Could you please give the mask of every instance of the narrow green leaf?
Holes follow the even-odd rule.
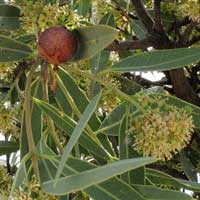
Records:
[[[77,142],[84,129],[92,115],[96,109],[98,103],[101,96],[101,92],[100,94],[94,97],[91,101],[82,115],[70,138],[62,156],[60,163],[58,167],[58,169],[56,173],[56,179],[60,176],[64,167],[65,163],[67,160],[70,154],[70,153],[74,146]]]
[[[180,160],[183,167],[183,169],[186,175],[189,180],[194,182],[198,182],[197,177],[197,172],[194,166],[189,159],[190,158],[187,158],[183,150],[179,153],[180,157]]]
[[[20,9],[18,7],[11,5],[5,4],[1,4],[0,7],[0,16],[11,17],[19,17],[20,15]]]
[[[79,50],[77,54],[73,60],[74,61],[89,59],[96,55],[110,44],[111,44],[113,40],[117,37],[117,30],[109,26],[105,25],[95,25],[93,26],[81,27],[77,29],[77,34],[79,35],[80,41],[80,46]]]
[[[146,38],[147,32],[147,31],[143,25],[140,20],[133,19],[132,28],[137,38],[141,40]]]
[[[23,35],[16,38],[17,41],[24,43],[28,43],[32,41],[36,40],[36,36],[33,34],[29,34],[27,35]]]
[[[19,144],[15,142],[7,141],[0,141],[0,156],[2,155],[6,155],[12,153],[12,152],[16,152],[19,148]]]
[[[19,19],[20,15],[20,11],[19,8],[16,7],[11,5],[1,4],[0,7],[0,29],[5,30],[12,31],[18,29],[20,27],[20,23]]]
[[[126,107],[125,103],[124,102],[110,112],[109,114],[104,120],[99,128],[98,132],[99,131],[105,133],[112,136],[118,136],[119,134],[120,124],[122,120],[124,115],[125,115]]]
[[[114,17],[112,13],[108,13],[104,15],[101,19],[99,23],[99,24],[103,24],[108,25],[114,27],[115,25],[115,21]]]
[[[134,185],[133,187],[140,193],[146,198],[144,199],[151,200],[184,200],[192,200],[193,198],[185,193],[171,190],[165,189],[161,189],[153,186],[141,185]]]
[[[128,123],[129,113],[126,113],[126,114],[123,119],[120,125],[119,138],[119,158],[120,160],[127,159],[128,159],[128,132],[127,134],[128,127]],[[125,173],[121,175],[121,179],[126,182],[129,183],[130,181],[129,177],[129,173]]]
[[[44,112],[50,117],[51,117],[55,124],[59,127],[65,132],[63,133],[69,135],[70,137],[77,123],[72,119],[68,116],[62,112],[58,111],[56,108],[49,104],[38,99],[33,99],[35,103],[39,106],[40,109]],[[79,143],[86,149],[94,154],[99,156],[104,159],[109,159],[108,153],[92,138],[88,136],[87,132],[83,131],[85,132],[80,136]]]
[[[19,17],[4,17],[0,16],[0,29],[3,30],[13,31],[19,28],[20,28],[20,24]]]
[[[82,113],[83,113],[87,106],[89,102],[89,100],[83,90],[80,89],[80,88],[75,81],[70,75],[69,73],[62,68],[60,68],[60,70],[58,72],[58,86],[60,89],[61,90],[58,95],[56,93],[56,99],[58,103],[66,114],[70,116],[72,114],[72,110],[71,112],[68,111],[73,109],[67,105],[69,104],[66,97],[65,96],[65,91],[63,90],[67,90],[77,107],[81,114]],[[92,117],[89,121],[89,124],[93,130],[94,130],[98,129],[100,125],[100,121],[97,117],[95,113],[94,113]],[[64,87],[62,89],[60,86],[61,83]]]
[[[144,200],[140,194],[127,184],[122,181],[116,177],[112,178],[103,182],[98,185],[95,184],[90,187],[89,187],[84,190],[90,197],[95,199],[96,200],[134,200]],[[48,176],[50,181],[54,175],[58,165],[60,161],[60,157],[55,155],[46,145],[43,140],[40,143],[40,147],[38,151],[42,154],[46,154],[49,160],[43,159],[40,160],[43,162],[43,165],[40,165],[40,170],[41,178],[42,182],[47,181]],[[81,160],[77,158],[69,157],[62,174],[63,176],[67,176],[75,174],[86,171],[86,170],[95,169],[97,166],[88,162]],[[128,195],[123,195],[126,194]]]
[[[12,199],[12,195],[14,194],[15,190],[19,188],[19,187],[23,188],[23,185],[27,185],[28,183],[28,178],[27,178],[28,176],[26,168],[26,164],[27,160],[29,160],[31,156],[29,153],[21,160],[20,165],[16,173],[13,184],[11,190],[9,197],[9,199]]]
[[[79,0],[78,5],[78,9],[77,10],[79,15],[85,16],[89,13],[91,5],[91,2],[87,0]]]
[[[119,136],[120,124],[126,112],[126,105],[125,103],[121,103],[120,105],[111,111],[103,121],[101,125],[97,131],[97,133],[101,133],[101,132],[108,135],[113,136]],[[138,110],[133,106],[131,106],[130,114],[135,112]]]
[[[32,105],[31,120],[33,136],[35,144],[37,144],[39,141],[41,137],[42,133],[42,121],[41,110],[33,103]],[[21,158],[29,152],[29,150],[27,138],[26,132],[25,117],[23,112],[22,121],[20,139],[20,148]],[[42,85],[40,81],[36,81],[32,86],[32,91],[31,89],[32,96],[39,98],[43,97],[42,96]]]
[[[200,190],[200,184],[196,182],[193,182],[185,180],[175,178],[163,172],[156,170],[148,168],[146,168],[146,177],[153,183],[158,185],[163,184],[161,185],[174,186],[176,188],[182,188],[187,189],[193,191],[199,192]]]
[[[89,100],[83,90],[82,91],[78,85],[77,85],[75,81],[65,70],[61,68],[58,73],[58,87],[56,93],[56,100],[59,106],[63,111],[66,115],[71,116],[72,113],[72,109],[69,104],[65,95],[65,91],[69,91],[68,92],[76,105],[81,114],[82,113],[83,113],[89,102]],[[99,134],[93,139],[98,140],[99,140],[103,146],[110,154],[114,156],[115,155],[113,150],[106,135],[100,134]],[[97,130],[101,124],[100,120],[96,114],[94,112],[91,118],[88,123],[92,130]],[[63,87],[61,88],[60,84],[61,85],[62,83]]]
[[[112,66],[112,70],[115,71],[121,72],[132,71],[162,71],[174,69],[183,67],[184,66],[197,62],[200,60],[200,48],[178,48],[180,49],[160,50],[156,50],[139,54],[133,55],[121,60],[117,63]]]
[[[0,62],[3,62],[16,61],[20,60],[28,56],[32,53],[32,51],[29,46],[26,45],[17,41],[2,35],[0,35]]]
[[[124,160],[114,162],[114,163],[99,167],[95,169],[88,170],[80,173],[55,180],[45,182],[42,184],[42,188],[47,192],[51,194],[59,195],[77,191],[81,190],[93,185],[93,184],[97,184],[115,176],[136,168],[155,162],[156,160],[155,158],[145,157],[141,158],[139,158]]]

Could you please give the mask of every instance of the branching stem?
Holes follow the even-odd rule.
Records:
[[[37,60],[33,66],[32,66],[30,70],[26,81],[25,90],[25,96],[24,105],[25,117],[26,131],[28,143],[29,149],[29,151],[32,156],[32,161],[34,172],[36,176],[37,180],[40,180],[40,178],[38,164],[38,160],[36,151],[36,147],[34,142],[32,130],[31,121],[31,85],[34,73],[38,66],[39,62],[39,60]]]

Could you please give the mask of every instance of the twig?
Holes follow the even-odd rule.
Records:
[[[141,49],[145,49],[151,46],[152,46],[151,40],[150,42],[148,38],[147,39],[139,40],[135,40],[125,41],[121,42],[115,41],[110,45],[106,48],[106,50],[113,51],[119,51],[130,50]]]
[[[154,20],[155,21],[154,28],[156,30],[159,32],[162,32],[163,30],[163,28],[161,22],[161,13],[160,11],[161,7],[160,9],[161,0],[154,0],[154,11],[155,15]]]
[[[37,59],[37,60],[33,66],[32,66],[30,70],[26,81],[25,90],[25,94],[24,107],[25,115],[26,131],[28,143],[29,149],[30,154],[32,154],[32,161],[34,172],[36,176],[37,180],[40,180],[40,178],[38,164],[38,159],[36,153],[36,148],[33,137],[31,121],[31,85],[34,73],[37,68],[39,63],[39,59]]]
[[[148,32],[152,32],[152,28],[153,28],[154,21],[145,8],[142,0],[131,0],[133,5],[135,8],[137,15],[141,20],[143,24],[148,31]]]

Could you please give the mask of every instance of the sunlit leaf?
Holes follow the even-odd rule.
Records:
[[[142,53],[127,57],[127,58],[121,60],[117,63],[112,66],[112,71],[124,72],[133,71],[138,71],[142,72],[149,71],[162,71],[180,68],[190,64],[198,62],[200,59],[200,48],[181,48],[177,49],[161,50],[156,50],[148,52]]]
[[[112,43],[112,41],[116,38],[117,34],[117,33],[116,29],[106,25],[95,25],[93,26],[85,26],[77,28],[77,35],[79,36],[80,40],[79,48],[78,52],[73,61],[83,60],[92,58],[94,56],[100,52],[102,50]]]

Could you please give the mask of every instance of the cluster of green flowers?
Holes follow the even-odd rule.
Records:
[[[73,11],[70,10],[67,5],[64,6],[60,6],[56,4],[46,4],[42,2],[44,1],[38,1],[32,2],[34,1],[21,1],[15,0],[16,5],[20,6],[22,14],[21,20],[22,22],[22,26],[23,30],[27,33],[36,34],[39,32],[44,30],[50,26],[57,25],[69,25],[69,21],[70,22],[70,26],[76,26],[76,17]]]
[[[119,105],[121,101],[119,97],[113,92],[112,88],[121,88],[121,84],[120,83],[116,78],[114,73],[110,73],[107,75],[103,75],[102,80],[104,80],[108,85],[112,85],[112,86],[109,91],[105,90],[105,93],[102,97],[100,101],[99,105],[103,110],[104,111],[109,113],[110,112],[118,105]]]
[[[142,98],[145,106],[147,109],[144,113],[134,117],[131,121],[131,129],[133,132],[135,139],[135,147],[139,152],[143,152],[144,155],[148,155],[156,157],[161,160],[168,160],[172,158],[174,153],[176,153],[186,146],[190,141],[194,127],[192,117],[188,111],[183,109],[179,109],[176,107],[171,105],[167,105],[164,101],[159,98],[155,100],[149,99],[150,97],[147,96]],[[149,105],[149,108],[146,106]]]
[[[11,190],[12,185],[13,181],[13,180],[12,176],[7,173],[7,170],[5,166],[0,166],[0,187],[1,185],[0,190],[0,195],[7,196],[8,196]]]
[[[194,21],[200,22],[200,4],[199,0],[186,0],[182,1],[180,5],[177,8],[177,13],[182,15],[183,16],[188,16]]]
[[[12,62],[6,62],[4,63],[0,63],[0,80],[8,81],[5,79],[14,78],[9,76],[12,75],[13,77],[13,69],[17,68],[16,67],[16,63]]]
[[[20,136],[20,115],[22,111],[22,110],[19,104],[15,104],[17,105],[9,106],[7,109],[3,104],[2,107],[0,110],[0,132],[8,136],[12,135],[12,137],[13,139],[18,141]]]
[[[28,186],[27,185],[24,189],[20,188],[16,191],[15,192],[12,198],[14,200],[34,200],[32,199],[38,200],[42,200],[46,199],[51,200],[57,200],[58,198],[52,195],[49,195],[41,190],[40,184],[37,182],[35,177],[33,176],[32,180],[31,181]]]

